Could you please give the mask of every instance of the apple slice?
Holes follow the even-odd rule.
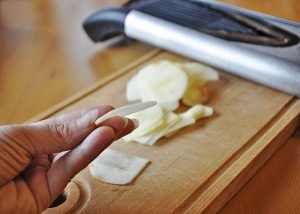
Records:
[[[111,184],[120,185],[124,185],[129,183],[133,181],[136,177],[143,169],[149,162],[149,160],[135,156],[127,154],[108,148],[102,152],[89,166],[89,170],[92,176],[97,179],[103,182]]]
[[[196,62],[187,62],[189,63],[185,63],[181,64],[182,69],[193,79],[200,84],[197,85],[203,85],[209,81],[212,81],[219,80],[219,76],[217,71],[212,68]]]
[[[170,127],[177,122],[178,118],[178,116],[174,113],[166,111],[165,112],[164,117],[161,124],[159,125],[154,129],[152,131],[140,136],[135,136],[130,140],[132,141],[143,144],[150,145],[154,145],[159,139],[163,137]]]
[[[143,101],[152,100],[156,101],[164,108],[171,111],[176,109],[179,105],[179,101],[185,93],[187,86],[188,81],[186,73],[177,64],[166,61],[161,61],[154,64],[151,64],[142,69],[138,74],[138,83],[140,91],[141,96]]]
[[[198,86],[195,84],[190,84],[188,88],[182,99],[182,103],[186,105],[187,106],[194,106],[194,105],[206,103],[208,99],[208,91],[206,87],[204,86]]]
[[[138,78],[136,74],[135,76],[134,76],[128,81],[126,89],[126,97],[128,101],[136,101],[141,99],[140,92],[138,84]]]
[[[199,104],[192,107],[183,113],[180,114],[179,113],[177,122],[171,126],[169,128],[164,135],[164,136],[169,137],[175,133],[182,128],[193,124],[197,122],[196,121],[204,117],[207,117],[212,115],[213,114],[213,110],[211,107],[205,106]]]
[[[121,117],[125,116],[141,111],[148,109],[157,105],[157,102],[153,101],[149,101],[145,102],[137,103],[134,104],[122,106],[107,113],[98,118],[95,122],[95,125],[98,126],[103,122],[106,120],[115,116],[121,116]]]
[[[123,138],[127,141],[131,141],[130,140],[144,135],[150,132],[155,129],[163,123],[164,112],[161,106],[157,105],[153,107],[146,110],[129,115],[128,114],[128,118],[133,119],[137,119],[140,123],[139,122],[139,127],[133,131],[133,132]]]

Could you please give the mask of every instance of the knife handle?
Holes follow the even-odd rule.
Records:
[[[126,17],[129,11],[127,9],[123,8],[118,8],[120,9],[109,9],[98,11],[93,14],[86,19],[83,24],[83,27],[85,31],[91,39],[95,42],[104,41],[118,35],[123,34],[124,34],[124,25]]]

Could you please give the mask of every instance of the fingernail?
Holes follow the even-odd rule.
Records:
[[[77,122],[78,128],[83,129],[87,128],[91,126],[91,124],[95,124],[94,123],[98,117],[99,111],[98,113],[98,109],[94,109],[90,111],[83,115]]]
[[[134,129],[138,128],[139,124],[139,121],[136,119],[131,119],[134,125]]]
[[[117,140],[122,133],[126,127],[129,121],[128,118],[124,117],[119,117],[124,121],[122,129],[121,127],[117,128],[119,129],[113,128],[115,132],[116,135],[115,140]]]
[[[124,126],[122,127],[126,128],[127,125],[129,120],[127,119],[129,118],[123,117],[122,118],[124,122]]]

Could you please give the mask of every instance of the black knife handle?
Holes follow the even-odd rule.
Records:
[[[124,25],[126,17],[129,11],[128,10],[123,8],[118,8],[120,9],[109,9],[98,11],[93,14],[84,21],[83,26],[84,29],[90,38],[95,42],[104,41],[113,37],[124,33]]]

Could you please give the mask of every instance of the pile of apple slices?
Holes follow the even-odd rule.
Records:
[[[129,118],[140,120],[140,126],[130,134],[122,138],[126,141],[132,141],[144,144],[151,145],[155,144],[161,137],[168,137],[183,127],[194,124],[198,119],[210,116],[214,113],[211,107],[202,105],[208,98],[208,94],[206,86],[207,82],[219,79],[219,75],[214,69],[195,62],[181,63],[175,63],[165,60],[154,63],[150,64],[143,68],[134,76],[130,80],[127,85],[126,96],[128,101],[155,101],[159,104],[147,110],[128,115]],[[173,112],[178,109],[180,103],[191,108],[181,114]]]

